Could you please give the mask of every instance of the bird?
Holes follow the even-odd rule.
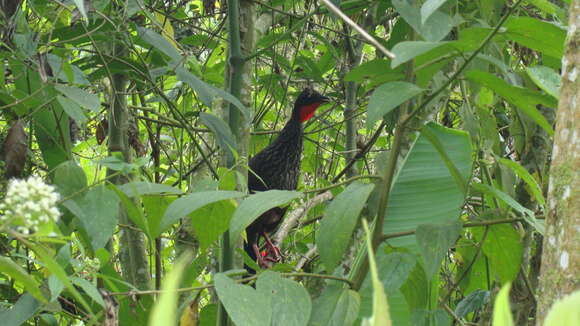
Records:
[[[309,87],[303,90],[295,100],[292,115],[283,128],[276,139],[265,148],[252,157],[249,162],[248,183],[248,189],[250,193],[272,190],[296,190],[300,171],[300,164],[303,146],[303,124],[313,116],[318,107],[330,101],[330,99]],[[288,207],[274,207],[264,213],[246,228],[247,241],[244,245],[244,250],[252,260],[257,262],[261,268],[270,268],[272,263],[279,262],[281,258],[280,250],[272,242],[268,234],[275,230],[281,222]],[[263,253],[260,252],[259,240],[264,237],[267,250]],[[254,274],[255,272],[251,267],[245,266],[249,273]]]

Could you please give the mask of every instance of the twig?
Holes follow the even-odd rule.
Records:
[[[274,237],[274,243],[281,243],[285,239],[292,228],[297,224],[299,219],[307,214],[308,211],[313,207],[327,200],[331,200],[333,196],[330,191],[326,191],[322,193],[317,195],[309,200],[302,206],[294,210],[284,219],[282,224],[276,233]]]
[[[361,27],[353,21],[331,2],[328,0],[321,0],[321,2],[325,4],[329,10],[338,16],[354,29],[372,44],[379,50],[389,58],[394,59],[395,55],[384,47],[384,46],[368,33]]]
[[[316,244],[315,246],[308,250],[308,252],[299,259],[295,267],[294,266],[294,271],[298,271],[302,269],[305,264],[310,260],[311,260],[314,255],[316,254],[317,250]]]

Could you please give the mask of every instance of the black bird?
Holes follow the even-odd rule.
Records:
[[[275,140],[252,158],[249,163],[248,188],[251,193],[275,189],[284,190],[296,190],[300,171],[300,164],[303,145],[303,123],[312,117],[319,106],[330,101],[328,98],[310,88],[305,88],[295,101],[291,117]],[[275,207],[266,212],[256,219],[246,230],[248,242],[243,246],[247,254],[263,268],[269,268],[272,262],[278,262],[281,256],[279,250],[271,241],[268,234],[276,229],[282,220],[287,208]],[[262,236],[265,240],[267,251],[263,257],[260,252],[259,240]],[[247,270],[251,273],[256,272],[246,266]]]

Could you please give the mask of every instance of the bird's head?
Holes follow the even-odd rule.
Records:
[[[304,122],[311,118],[314,114],[317,108],[321,105],[330,101],[328,97],[324,96],[313,89],[307,88],[302,91],[295,101],[293,112],[293,118],[298,120],[300,122]]]

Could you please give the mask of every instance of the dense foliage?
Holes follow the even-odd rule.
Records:
[[[72,0],[68,1],[0,1],[0,124],[2,128],[0,230],[0,318],[2,325],[228,325],[389,325],[503,325],[535,324],[537,289],[555,113],[558,101],[569,1],[523,0],[239,1]],[[296,94],[310,85],[331,98],[306,125],[301,177],[297,191],[274,190],[247,195],[247,158],[266,146],[289,117]],[[240,250],[246,227],[267,209],[290,204],[285,223],[273,237],[281,246],[285,261],[263,271]],[[331,7],[333,3],[355,24],[371,35],[363,35]],[[244,263],[259,271],[256,275],[245,274]]]

